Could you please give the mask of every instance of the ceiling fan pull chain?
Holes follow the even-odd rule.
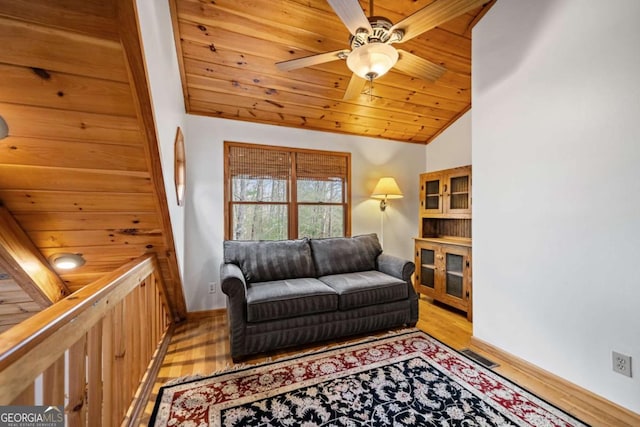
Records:
[[[368,101],[372,102],[373,100],[373,78],[370,78],[369,81],[369,96],[370,100]]]

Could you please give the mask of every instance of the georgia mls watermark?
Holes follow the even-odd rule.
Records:
[[[0,406],[0,427],[64,427],[64,417],[63,406]]]

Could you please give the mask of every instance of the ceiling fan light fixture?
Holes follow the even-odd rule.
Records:
[[[362,78],[370,81],[383,75],[389,71],[396,63],[399,57],[397,50],[388,44],[376,42],[378,43],[370,43],[356,48],[351,52],[347,58],[347,65],[352,72]]]

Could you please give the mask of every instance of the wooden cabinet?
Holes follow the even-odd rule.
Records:
[[[416,266],[415,281],[416,291],[467,313],[467,317],[471,320],[471,248],[470,243],[442,238],[430,239],[423,239],[417,238],[415,244],[415,262]]]
[[[464,218],[471,218],[471,166],[465,166],[436,172],[420,174],[420,211],[421,215],[433,217]]]
[[[472,311],[471,214],[472,188],[471,165],[457,168],[427,173],[420,175],[420,205],[419,234],[415,241],[415,262],[416,266],[415,281],[416,291],[467,313],[467,318],[471,321]]]

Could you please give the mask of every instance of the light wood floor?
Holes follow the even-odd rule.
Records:
[[[191,318],[185,322],[177,326],[160,370],[140,425],[147,425],[159,389],[163,384],[172,379],[193,374],[208,374],[234,365],[229,354],[226,315],[220,313],[213,316]],[[578,399],[559,389],[551,386],[527,372],[510,365],[507,361],[481,351],[477,351],[501,365],[495,371],[557,406],[594,426],[611,427],[631,426],[621,414],[616,413],[615,408],[603,408],[591,401]],[[472,325],[463,314],[434,303],[426,297],[420,299],[420,317],[417,327],[457,350],[470,347],[472,332]],[[298,349],[270,354],[249,359],[244,363],[257,363],[295,353]],[[350,340],[343,340],[329,345],[337,345]],[[306,347],[302,351],[309,351],[315,347]],[[325,347],[327,342],[316,347]]]

